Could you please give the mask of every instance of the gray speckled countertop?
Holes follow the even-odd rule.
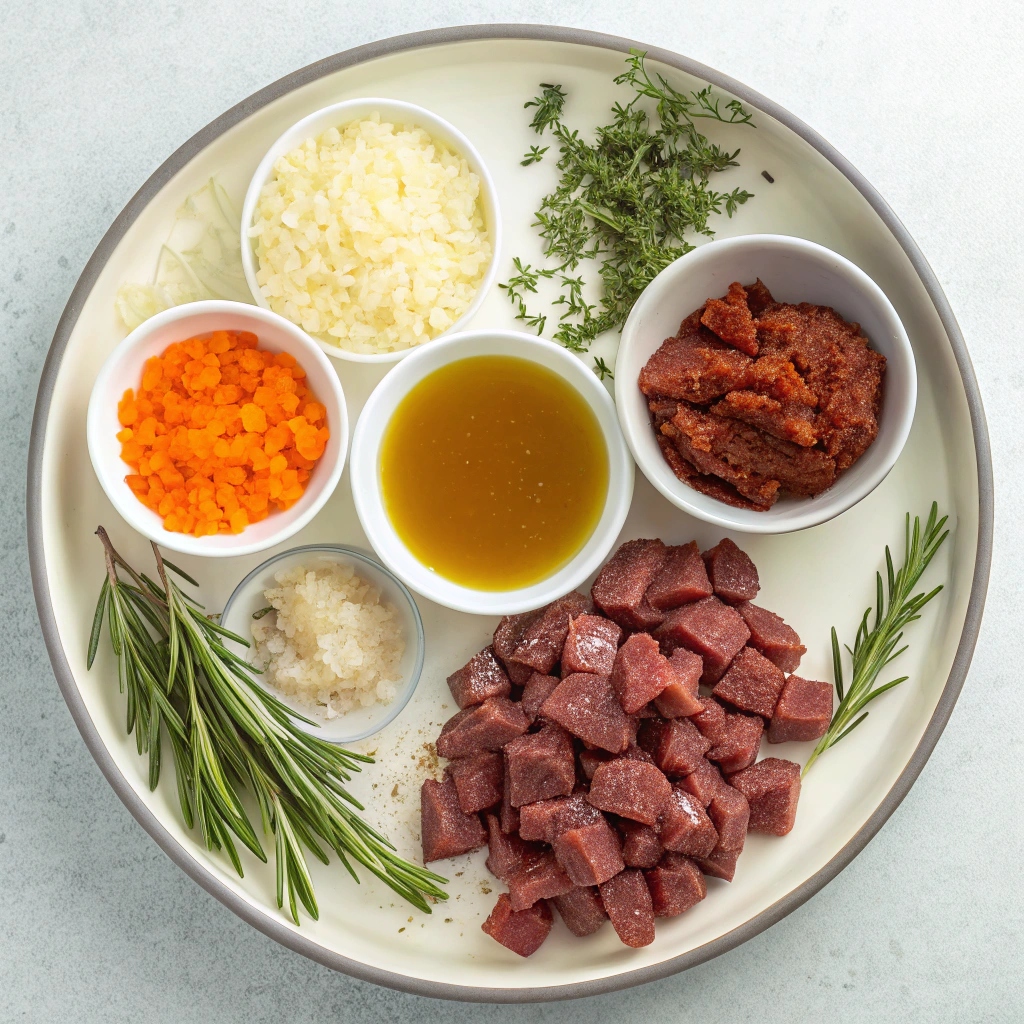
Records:
[[[157,5],[111,0],[6,0],[0,20],[0,340],[2,356],[0,563],[4,569],[0,749],[0,1021],[176,1022],[563,1021],[1016,1021],[1024,1017],[1021,755],[1022,695],[1018,607],[1024,574],[1024,544],[1013,510],[1024,491],[1010,461],[1021,455],[1018,349],[1024,310],[1021,230],[1024,8],[1004,0],[865,0],[824,4],[803,0],[622,4],[608,0],[442,1],[431,7],[384,0],[369,4],[184,1]],[[921,244],[959,317],[982,386],[992,435],[998,495],[995,554],[988,609],[974,664],[951,722],[918,783],[881,832],[848,869],[800,910],[747,944],[686,974],[622,993],[571,1003],[513,1007],[467,1006],[416,998],[350,980],[293,954],[242,923],[177,869],[138,826],[105,782],[78,735],[51,674],[30,594],[24,519],[25,455],[38,375],[56,322],[78,275],[111,220],[159,162],[201,126],[259,87],[322,56],[380,37],[442,25],[513,20],[568,24],[644,39],[703,61],[763,92],[815,127],[876,185]]]

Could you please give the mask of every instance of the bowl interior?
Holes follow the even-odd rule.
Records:
[[[619,429],[613,402],[605,388],[582,362],[553,343],[516,332],[489,331],[459,334],[419,350],[389,373],[367,401],[354,432],[351,465],[352,485],[357,514],[374,550],[386,565],[415,591],[447,607],[472,613],[496,615],[513,614],[540,606],[580,585],[599,565],[610,550],[627,515],[633,491],[633,463]],[[531,586],[507,591],[483,591],[461,586],[430,571],[411,554],[391,524],[383,502],[380,478],[380,449],[385,429],[400,402],[412,387],[436,369],[460,359],[484,355],[511,356],[539,363],[562,377],[584,397],[597,419],[605,441],[609,463],[609,488],[598,524],[580,551],[549,578]]]
[[[213,301],[172,308],[151,318],[129,335],[108,358],[97,378],[90,399],[87,426],[90,457],[102,487],[123,518],[138,532],[170,549],[199,555],[232,556],[260,551],[291,536],[314,516],[330,495],[341,476],[348,447],[348,420],[344,396],[335,369],[306,335],[276,314],[240,303]],[[159,354],[171,343],[219,329],[251,331],[258,336],[260,348],[275,352],[285,351],[295,356],[306,372],[311,388],[326,409],[331,434],[323,454],[312,471],[302,497],[287,510],[273,512],[262,521],[249,525],[241,534],[222,534],[199,538],[165,530],[160,516],[141,503],[124,481],[129,468],[120,458],[118,402],[126,388],[138,388],[146,359]]]
[[[243,204],[241,220],[241,249],[243,268],[249,288],[256,302],[264,308],[270,308],[257,283],[258,262],[253,241],[248,234],[262,187],[270,177],[277,159],[303,143],[332,127],[338,127],[376,112],[385,120],[402,125],[416,125],[465,157],[470,167],[481,179],[481,195],[486,229],[493,251],[492,258],[473,300],[462,316],[437,338],[448,336],[475,315],[496,277],[501,240],[501,224],[494,183],[486,166],[473,144],[451,124],[430,111],[413,104],[390,99],[372,97],[345,101],[314,112],[292,126],[277,139],[260,162],[247,190]],[[397,362],[419,346],[382,354],[351,352],[313,336],[313,340],[331,357],[358,362],[388,363]]]
[[[369,707],[351,710],[332,719],[318,716],[307,706],[264,683],[261,675],[254,678],[287,706],[319,724],[313,726],[298,720],[296,725],[304,731],[333,743],[351,743],[376,733],[396,718],[408,702],[418,683],[424,661],[424,633],[419,611],[410,593],[395,577],[367,555],[355,549],[339,546],[309,545],[283,552],[260,565],[240,582],[226,604],[220,620],[224,626],[251,642],[252,615],[267,605],[263,591],[276,585],[275,573],[301,565],[314,570],[338,564],[352,564],[359,576],[379,589],[382,599],[393,606],[402,624],[405,645],[395,697],[387,704],[376,703]],[[255,650],[231,641],[231,648],[250,663]]]
[[[911,345],[899,317],[880,288],[854,264],[830,250],[802,239],[765,235],[744,236],[707,243],[671,264],[648,287],[636,303],[624,329],[616,363],[616,399],[622,430],[641,470],[654,486],[674,504],[706,521],[745,532],[774,533],[803,529],[832,519],[868,494],[888,473],[905,444],[913,418],[916,399],[916,369]],[[848,321],[858,321],[873,347],[887,358],[878,436],[870,447],[827,491],[814,498],[781,497],[771,509],[761,512],[733,508],[694,490],[677,479],[660,453],[644,396],[637,385],[640,370],[665,339],[675,334],[681,321],[711,297],[723,295],[732,281],[750,284],[759,276],[778,301],[831,306]]]

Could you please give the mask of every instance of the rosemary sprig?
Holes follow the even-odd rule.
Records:
[[[562,306],[553,338],[573,351],[584,352],[601,332],[622,326],[640,292],[664,267],[694,247],[683,236],[689,232],[713,236],[708,218],[723,211],[729,217],[753,195],[740,188],[723,193],[709,188],[710,175],[736,165],[737,154],[709,142],[694,126],[699,118],[731,124],[752,125],[752,116],[736,99],[725,103],[709,87],[689,93],[678,92],[661,74],[652,78],[645,66],[643,52],[634,50],[627,59],[627,68],[614,82],[631,87],[635,95],[627,104],[614,104],[611,123],[597,129],[595,142],[587,143],[561,120],[566,94],[560,85],[541,83],[541,93],[523,106],[534,111],[530,125],[539,134],[550,131],[559,149],[559,184],[542,201],[534,222],[544,243],[544,254],[556,265],[536,270],[514,259],[515,273],[504,286],[518,318],[542,334],[548,317],[530,311],[527,293],[536,293],[540,278],[558,277],[561,294],[554,304]],[[597,260],[602,293],[598,304],[584,301],[584,282],[577,267]],[[532,146],[521,162],[525,166],[540,162],[549,147]],[[641,104],[654,99],[654,115]]]
[[[115,551],[104,528],[98,527],[107,565],[90,636],[87,664],[91,667],[99,646],[104,616],[118,664],[119,687],[127,696],[127,731],[135,734],[139,755],[148,754],[150,788],[159,782],[163,735],[170,739],[181,811],[188,829],[198,820],[208,850],[224,850],[240,876],[243,872],[235,839],[265,863],[267,858],[241,798],[247,790],[258,804],[263,834],[274,835],[278,906],[283,908],[286,895],[291,918],[299,923],[299,902],[314,920],[320,916],[303,848],[325,863],[331,848],[358,883],[354,862],[359,863],[420,910],[429,913],[431,901],[447,899],[443,877],[399,858],[392,844],[358,815],[364,808],[343,786],[371,757],[343,749],[302,731],[294,723],[300,717],[253,681],[253,667],[226,648],[225,640],[249,644],[204,614],[203,607],[173,580],[171,572],[194,586],[196,582],[167,560],[153,544],[158,582],[136,571]]]
[[[906,650],[907,645],[897,648],[902,640],[906,626],[920,618],[921,610],[943,589],[941,584],[928,592],[911,594],[918,581],[949,533],[944,527],[949,517],[938,517],[938,505],[933,502],[923,533],[919,517],[915,517],[912,530],[908,512],[905,525],[905,561],[899,572],[895,571],[889,547],[885,548],[886,576],[884,587],[881,572],[876,573],[876,596],[874,625],[869,628],[870,606],[865,612],[857,631],[853,649],[845,646],[852,659],[852,676],[849,687],[845,687],[840,646],[835,627],[831,632],[834,677],[839,703],[827,731],[815,748],[803,770],[804,775],[820,755],[852,732],[867,716],[866,706],[878,696],[910,678],[904,675],[876,688],[875,683],[882,670]]]

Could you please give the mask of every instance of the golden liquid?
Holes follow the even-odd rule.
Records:
[[[608,454],[597,418],[584,400],[562,377],[535,363],[514,357],[484,356],[464,359],[435,371],[413,388],[396,409],[382,439],[380,471],[384,503],[393,527],[415,557],[434,572],[458,584],[482,590],[503,591],[530,585],[551,575],[581,550],[600,520],[608,488]]]

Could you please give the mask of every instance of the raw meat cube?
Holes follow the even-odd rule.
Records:
[[[713,589],[710,582],[696,542],[691,542],[685,545],[668,547],[666,561],[649,586],[645,595],[648,602],[655,609],[666,611],[712,595]]]
[[[523,957],[528,957],[538,949],[551,930],[553,919],[549,906],[542,899],[530,908],[517,912],[513,911],[509,894],[502,893],[490,915],[482,926],[482,930],[508,949]]]
[[[584,776],[587,781],[591,780],[595,771],[600,764],[612,759],[614,755],[599,749],[589,749],[585,748],[580,750],[577,756],[578,763]]]
[[[692,715],[690,719],[700,732],[713,745],[723,740],[727,733],[726,711],[713,697],[699,697],[698,701],[702,707],[701,711]]]
[[[731,605],[753,600],[760,588],[756,567],[747,554],[728,538],[723,538],[718,545],[703,553],[702,557],[705,563],[710,581],[717,596]]]
[[[529,666],[513,662],[514,653],[525,631],[541,615],[541,609],[529,612],[502,618],[493,636],[493,650],[505,665],[512,682],[523,686],[533,671]]]
[[[639,735],[640,743],[652,756],[656,765],[667,777],[684,777],[696,770],[711,747],[710,741],[702,735],[688,718],[665,721],[657,720],[643,723]]]
[[[726,784],[718,768],[703,758],[697,768],[677,783],[677,787],[694,796],[704,808],[708,805],[721,786]]]
[[[733,282],[729,287],[728,293],[724,299],[711,298],[707,300],[701,318],[701,322],[723,340],[749,356],[756,356],[758,352],[757,330],[750,310],[747,305],[747,292],[738,282]]]
[[[576,937],[584,937],[597,931],[608,918],[596,889],[588,887],[576,887],[553,899],[554,904],[567,927]]]
[[[785,672],[790,673],[796,670],[806,649],[796,632],[781,617],[770,611],[744,601],[736,606],[750,630],[750,643],[769,659]]]
[[[645,592],[661,568],[666,556],[666,548],[662,540],[638,539],[624,543],[603,568],[594,582],[591,593],[595,604],[612,620],[629,629],[649,629],[653,609],[644,602]]]
[[[707,814],[713,823],[718,833],[717,849],[741,851],[744,844],[750,816],[750,807],[744,794],[730,785],[723,785],[712,799],[707,808]]]
[[[497,816],[489,813],[485,816],[487,825],[489,851],[485,866],[496,877],[506,882],[527,864],[538,857],[541,852],[541,847],[524,841],[520,836],[515,834],[507,835],[502,831]]]
[[[445,724],[436,744],[438,756],[451,759],[468,756],[486,750],[498,750],[511,740],[527,731],[529,723],[519,706],[504,697],[492,697],[479,704],[459,712]]]
[[[659,824],[659,838],[665,849],[691,856],[708,856],[719,843],[718,832],[711,818],[697,799],[684,790],[675,787],[664,807]]]
[[[538,733],[519,736],[505,745],[504,752],[509,774],[510,802],[515,807],[553,797],[570,795],[575,784],[575,763],[572,743],[566,732],[556,724],[548,723]]]
[[[576,673],[565,678],[541,707],[541,715],[557,723],[587,744],[615,753],[621,753],[636,737],[637,720],[624,712],[615,696],[608,677],[584,673]]]
[[[538,617],[527,625],[515,647],[511,660],[547,675],[560,659],[567,636],[571,619],[590,610],[591,604],[585,595],[573,592],[557,600],[543,609]]]
[[[665,718],[685,717],[699,713],[703,708],[698,699],[698,689],[700,677],[703,671],[703,661],[699,656],[684,648],[678,647],[668,659],[676,677],[654,700],[655,707],[661,716]]]
[[[601,810],[653,826],[671,792],[671,785],[660,768],[642,761],[626,758],[619,758],[598,766],[592,780],[588,799],[591,804]]]
[[[717,763],[722,772],[727,773],[739,771],[753,763],[757,757],[763,732],[763,723],[761,718],[740,713],[726,713],[726,729],[724,737],[707,752],[707,758]]]
[[[682,645],[702,656],[704,667],[701,682],[710,685],[722,677],[732,660],[749,639],[749,630],[736,609],[722,603],[717,597],[710,597],[669,612],[663,622],[653,633],[666,654]]]
[[[447,683],[458,706],[463,709],[478,704],[491,697],[508,697],[511,687],[507,674],[496,658],[492,647],[488,647],[476,655],[462,668],[448,677]]]
[[[504,767],[501,753],[493,752],[483,752],[472,756],[451,761],[446,770],[453,780],[455,784],[461,809],[468,815],[493,806],[501,801],[503,789]]]
[[[533,672],[525,685],[519,704],[531,725],[536,721],[542,704],[560,683],[559,677]]]
[[[763,760],[729,777],[729,784],[744,795],[749,804],[749,827],[750,831],[781,836],[791,831],[794,825],[801,785],[800,766],[792,761],[771,757]]]
[[[611,673],[617,650],[622,637],[622,629],[614,622],[601,616],[585,614],[571,620],[561,659],[561,673],[563,677],[579,672],[607,675]]]
[[[651,896],[653,910],[656,917],[669,917],[681,914],[705,898],[707,891],[706,883],[699,867],[694,861],[677,853],[667,852],[661,862],[655,867],[643,873]]]
[[[695,858],[696,862],[704,874],[722,879],[727,882],[731,882],[734,878],[735,868],[740,852],[735,850],[728,851],[717,848],[706,858]]]
[[[524,805],[520,810],[520,836],[524,839],[542,841],[552,843],[557,835],[570,829],[592,824],[602,819],[601,813],[588,802],[584,793],[580,792],[567,797],[559,797]]]
[[[638,868],[651,868],[660,861],[663,851],[663,847],[655,828],[626,818],[617,823],[617,828],[623,838],[622,856],[626,866]]]
[[[790,741],[808,741],[820,739],[827,730],[833,713],[833,686],[829,683],[814,681],[791,675],[786,682],[769,725],[767,736],[769,743],[778,743]]]
[[[486,843],[487,835],[477,815],[464,813],[459,805],[457,791],[451,778],[447,777],[440,783],[426,778],[421,789],[421,837],[424,863],[456,856],[481,847]]]
[[[502,831],[508,834],[517,833],[520,828],[520,816],[518,808],[512,806],[510,799],[511,786],[507,759],[504,759],[504,769],[503,792],[499,816]]]
[[[599,821],[566,831],[555,837],[553,844],[554,853],[564,870],[576,885],[599,885],[623,870],[624,866],[619,837],[602,816]]]
[[[713,689],[713,695],[720,700],[724,700],[741,710],[751,712],[771,719],[786,681],[785,674],[772,662],[752,647],[746,646],[737,654],[726,673]]]
[[[599,887],[600,896],[606,912],[620,940],[627,946],[637,948],[653,943],[655,933],[654,916],[650,893],[641,870],[627,868]]]
[[[551,851],[544,851],[536,859],[528,862],[508,880],[509,894],[513,911],[520,911],[532,906],[539,900],[563,894],[574,886]]]
[[[658,696],[665,687],[676,680],[676,675],[669,662],[660,652],[658,643],[647,633],[636,633],[629,637],[616,654],[610,677],[611,684],[626,714],[635,714]]]

